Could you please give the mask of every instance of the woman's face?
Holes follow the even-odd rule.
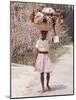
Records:
[[[42,39],[46,39],[46,38],[48,31],[41,31]]]

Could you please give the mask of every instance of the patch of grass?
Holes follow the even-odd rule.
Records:
[[[51,61],[54,63],[58,62],[60,57],[67,52],[68,52],[68,49],[70,48],[63,46],[65,45],[57,44],[52,44],[51,48],[50,46],[49,54]],[[14,57],[12,57],[12,62],[15,63],[21,64],[32,65],[35,63],[35,58],[36,54],[31,52],[30,53],[28,52],[26,53],[24,54],[26,55],[17,55]]]
[[[27,52],[24,56],[20,55],[13,56],[11,60],[12,60],[12,63],[24,64],[29,65],[33,65],[33,64],[35,61],[35,54],[31,53],[33,52],[29,53]]]
[[[52,62],[56,63],[57,62],[58,62],[60,57],[67,52],[68,52],[68,49],[70,49],[61,45],[55,44],[57,45],[55,45],[52,47],[50,47],[49,54],[50,57]]]

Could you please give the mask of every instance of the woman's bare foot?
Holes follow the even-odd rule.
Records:
[[[48,90],[51,90],[51,88],[48,84],[47,86]]]
[[[43,87],[42,92],[46,92],[45,87],[44,89]]]

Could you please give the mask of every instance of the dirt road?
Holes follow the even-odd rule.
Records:
[[[11,66],[12,73],[11,74],[12,78],[12,82],[10,83],[12,83],[11,88],[12,86],[11,90],[12,88],[12,97],[25,97],[38,96],[59,95],[69,94],[73,94],[73,49],[72,45],[68,45],[64,47],[68,48],[67,47],[69,48],[69,51],[61,57],[59,58],[59,62],[55,63],[54,66],[54,70],[52,74],[51,75],[50,83],[51,89],[51,91],[47,91],[47,89],[45,93],[42,93],[41,88],[40,80],[40,76],[39,73],[35,72],[33,67],[31,66],[21,65],[12,63]],[[46,76],[45,77],[46,79]]]

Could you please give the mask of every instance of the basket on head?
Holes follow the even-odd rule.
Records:
[[[52,24],[42,23],[44,22],[37,24],[34,25],[40,30],[50,31],[53,27]]]
[[[34,13],[32,17],[33,21],[32,21],[39,30],[43,30],[50,31],[53,27],[52,19],[51,18],[51,14],[54,14],[54,10],[52,8],[44,7],[41,11],[35,12]]]

